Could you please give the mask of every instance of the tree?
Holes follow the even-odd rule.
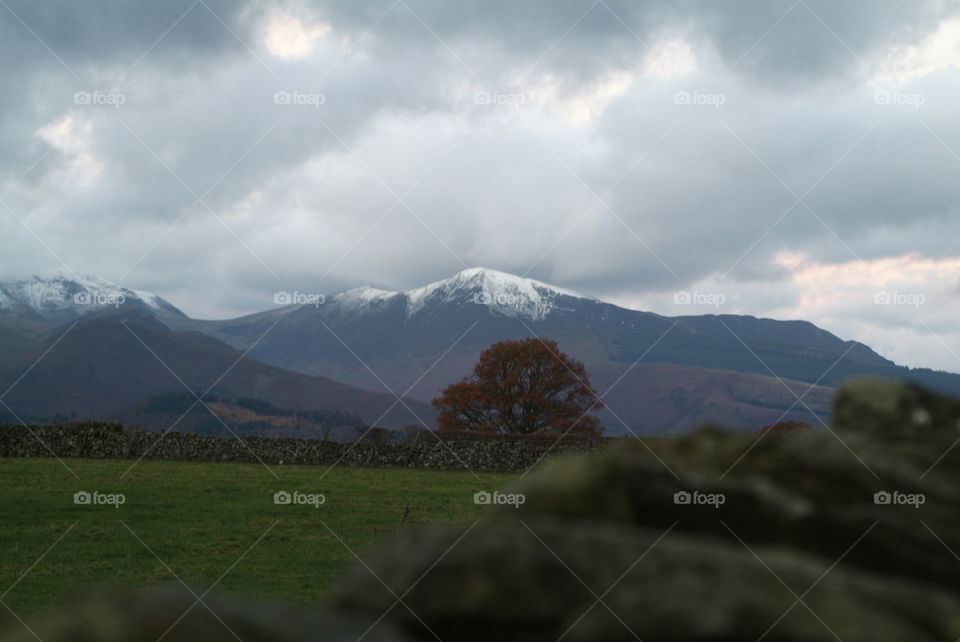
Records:
[[[811,425],[804,422],[790,420],[778,422],[761,428],[758,432],[771,436],[781,436],[799,431],[803,431],[812,429]]]
[[[596,436],[602,433],[597,418],[587,413],[602,407],[602,402],[590,384],[587,372],[582,363],[561,353],[556,342],[548,339],[531,338],[522,340],[498,342],[482,352],[472,374],[460,382],[450,385],[432,403],[439,412],[438,423],[440,430],[462,430],[492,433],[529,434],[552,432]]]

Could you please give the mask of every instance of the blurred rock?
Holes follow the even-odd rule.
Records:
[[[160,637],[166,642],[258,642],[356,642],[370,624],[339,616],[313,614],[274,604],[248,602],[207,595],[202,603],[184,589],[155,589],[141,591],[90,593],[45,619],[31,631],[21,624],[15,624],[0,634],[0,640],[7,642],[34,642],[38,637],[45,642],[156,642]],[[371,642],[401,642],[405,639],[385,625],[363,637]],[[196,590],[197,596],[202,596],[204,591]]]
[[[770,628],[764,639],[775,641],[836,640],[835,635],[846,642],[954,640],[960,635],[960,599],[932,586],[844,567],[830,569],[830,560],[788,548],[763,546],[752,548],[762,562],[732,537],[720,538],[671,532],[658,542],[661,531],[615,524],[579,522],[541,516],[527,521],[499,519],[480,525],[457,543],[465,528],[438,527],[400,534],[364,558],[378,578],[361,565],[346,574],[332,596],[333,605],[344,611],[367,614],[372,620],[381,615],[418,639],[473,640],[614,640],[755,640]],[[811,587],[802,604],[794,604]]]
[[[629,441],[598,455],[555,458],[508,491],[526,496],[521,507],[500,506],[427,573],[458,535],[452,530],[402,534],[382,545],[367,563],[399,596],[426,572],[405,601],[441,638],[472,639],[470,631],[490,632],[500,639],[556,639],[596,600],[584,583],[600,596],[665,532],[671,532],[625,575],[604,601],[640,638],[661,640],[735,640],[764,638],[775,640],[956,640],[960,635],[960,562],[953,553],[960,552],[960,448],[950,450],[959,436],[960,402],[910,385],[870,380],[848,383],[837,396],[833,427],[770,436],[734,434],[708,428],[674,440]],[[392,602],[391,596],[365,568],[347,574],[333,594],[337,607],[378,617]],[[633,639],[633,635],[601,604],[565,635],[570,639]],[[421,639],[433,638],[406,608],[396,606],[387,617]],[[812,589],[787,617],[776,621],[796,600],[777,575],[799,596]],[[527,530],[527,525],[557,553],[556,557]],[[512,621],[524,635],[509,633]]]

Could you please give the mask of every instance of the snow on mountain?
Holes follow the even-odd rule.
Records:
[[[331,300],[345,307],[355,307],[368,305],[393,298],[400,295],[400,292],[385,290],[367,286],[363,286],[332,295]]]
[[[571,290],[547,284],[536,280],[486,268],[474,267],[462,271],[449,278],[403,292],[384,290],[367,286],[345,291],[333,296],[331,300],[343,306],[359,309],[400,296],[405,297],[407,317],[413,317],[428,306],[450,304],[477,304],[484,305],[502,315],[540,321],[561,305],[560,297],[570,297],[595,301],[593,297]]]
[[[49,276],[34,275],[28,278],[4,282],[0,282],[0,313],[19,315],[37,315],[50,320],[59,321],[80,316],[88,311],[139,303],[157,312],[178,313],[176,308],[152,292],[127,288],[93,275],[70,274],[59,272]]]

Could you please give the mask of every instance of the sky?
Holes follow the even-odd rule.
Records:
[[[960,56],[960,0],[649,0],[546,0],[271,2],[224,0],[107,1],[0,0],[0,279],[66,270],[156,292],[196,318],[225,318],[269,308],[276,290],[330,293],[363,284],[406,290],[481,265],[582,291],[617,304],[664,314],[726,313],[811,321],[845,339],[860,340],[898,363],[960,372]]]

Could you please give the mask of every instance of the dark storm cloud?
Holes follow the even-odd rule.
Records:
[[[120,59],[130,64],[155,42],[158,55],[153,60],[184,60],[184,56],[208,56],[239,50],[241,44],[228,30],[236,31],[241,38],[247,35],[247,30],[241,19],[249,10],[248,4],[226,0],[166,0],[162,2],[110,0],[89,3],[66,0],[47,0],[43,2],[28,0],[6,0],[0,10],[0,51],[11,68],[49,64],[49,56],[59,56],[69,68],[91,63],[100,64]]]
[[[540,0],[476,0],[455,3],[412,0],[398,4],[390,0],[374,2],[340,3],[314,2],[310,6],[337,27],[360,34],[376,22],[376,33],[384,39],[384,50],[436,45],[433,34],[445,41],[478,45],[481,50],[501,50],[539,64],[585,75],[593,75],[600,69],[625,64],[638,57],[661,31],[685,32],[718,50],[727,66],[736,64],[740,71],[778,84],[787,80],[795,82],[845,73],[861,65],[857,57],[868,58],[878,45],[887,45],[891,39],[911,39],[957,8],[953,3],[878,0],[867,3],[826,0],[723,0],[608,0],[596,3],[583,0],[559,0],[547,3]],[[413,13],[419,20],[407,19]]]
[[[25,162],[30,163],[41,154],[45,146],[32,139],[34,126],[62,108],[63,103],[77,91],[96,89],[107,90],[140,72],[151,74],[150,68],[160,66],[167,73],[200,68],[211,60],[237,54],[244,47],[240,39],[248,34],[242,18],[251,14],[248,6],[228,0],[166,0],[162,2],[127,2],[120,0],[92,3],[57,0],[38,2],[30,0],[6,0],[0,8],[0,76],[4,80],[0,92],[0,135],[4,141],[0,155],[0,170],[13,172]]]

